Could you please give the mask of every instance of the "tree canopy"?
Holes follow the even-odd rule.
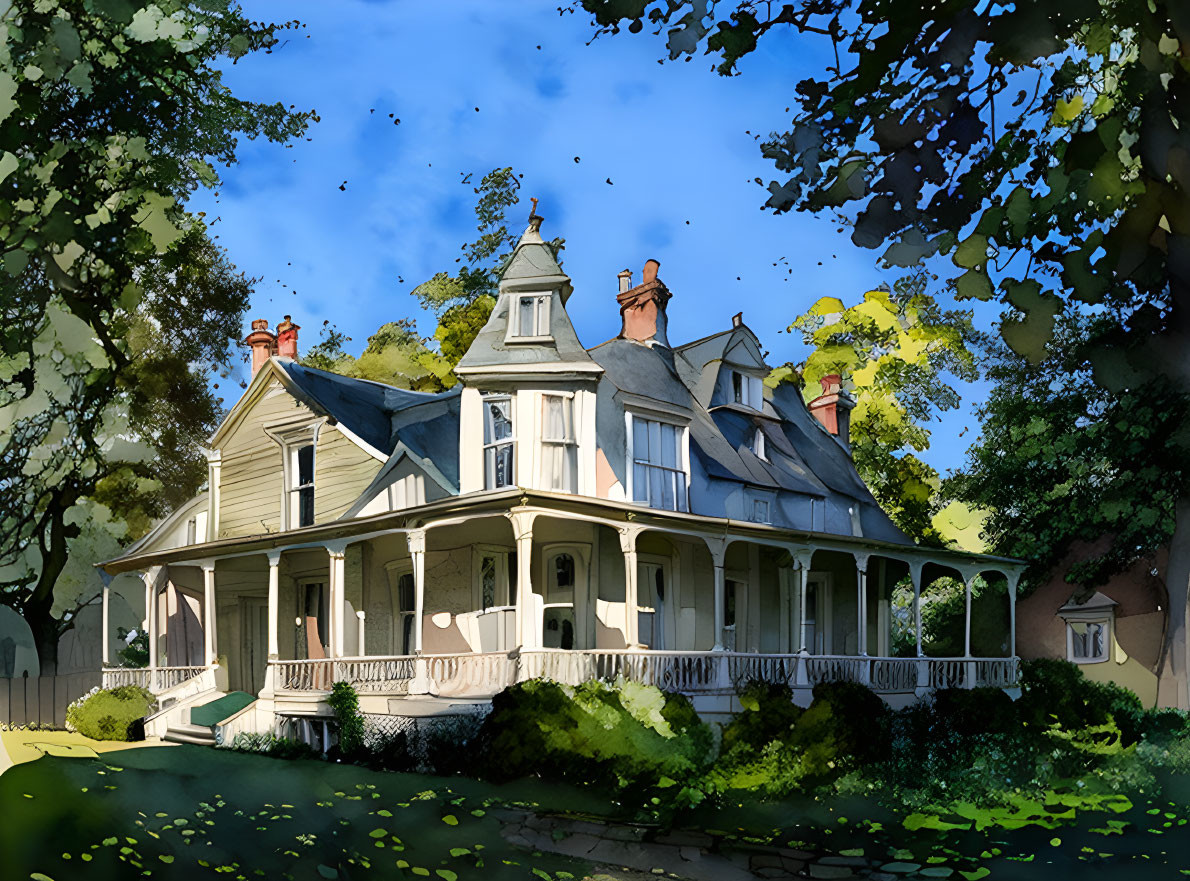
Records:
[[[18,609],[33,629],[43,663],[54,664],[58,636],[70,625],[72,611],[54,591],[78,541],[87,541],[88,566],[96,549],[136,533],[173,500],[155,477],[176,481],[170,491],[189,492],[202,477],[195,446],[216,408],[205,378],[226,360],[229,338],[238,336],[250,282],[236,274],[183,203],[198,186],[218,186],[217,164],[234,164],[239,137],[287,140],[303,132],[312,115],[239,99],[223,84],[218,63],[275,46],[279,27],[251,22],[231,0],[145,3],[128,0],[16,0],[0,14],[0,309],[0,471],[0,600]]]
[[[1167,382],[1155,382],[1143,388],[1112,393],[1099,386],[1076,354],[1096,328],[1093,318],[1061,317],[1041,363],[1035,365],[998,342],[988,340],[986,374],[994,383],[988,399],[978,410],[982,432],[968,452],[966,468],[947,481],[944,494],[989,512],[983,529],[996,552],[1028,559],[1032,565],[1026,579],[1034,583],[1047,575],[1076,541],[1095,543],[1108,536],[1111,542],[1102,554],[1076,562],[1066,574],[1067,580],[1091,590],[1142,556],[1169,543],[1174,533],[1176,500],[1187,491],[1190,473],[1177,436],[1186,424],[1186,400]]]
[[[937,412],[957,407],[961,398],[946,376],[970,382],[977,377],[974,355],[967,345],[973,336],[970,312],[942,310],[927,289],[929,278],[922,272],[899,279],[893,290],[867,291],[860,302],[848,307],[836,297],[823,297],[789,327],[814,349],[799,370],[788,365],[773,371],[776,380],[800,377],[807,402],[820,395],[819,379],[830,374],[842,375],[845,387],[856,399],[850,422],[851,450],[856,467],[882,507],[905,533],[916,540],[940,545],[945,539],[932,521],[941,506],[937,493],[941,482],[937,471],[915,455],[929,448],[929,423]]]

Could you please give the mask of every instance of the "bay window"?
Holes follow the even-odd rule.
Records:
[[[541,486],[545,489],[567,492],[577,492],[577,447],[575,436],[573,414],[573,396],[560,394],[542,394],[541,466]]]
[[[686,457],[686,427],[629,413],[628,441],[632,500],[656,508],[679,511],[688,511],[688,481]]]
[[[515,441],[513,419],[513,399],[510,395],[490,394],[483,397],[484,439],[483,453],[484,463],[484,480],[486,489],[497,489],[515,485]]]

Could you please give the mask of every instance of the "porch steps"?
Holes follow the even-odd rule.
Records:
[[[171,742],[210,746],[214,746],[216,742],[213,728],[206,726],[180,722],[168,728],[162,739]]]
[[[193,725],[204,726],[210,728],[241,710],[256,700],[256,696],[240,691],[234,691],[210,701],[199,705],[192,705],[190,709],[190,721]]]

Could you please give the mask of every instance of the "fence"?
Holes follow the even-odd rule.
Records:
[[[101,675],[99,671],[74,673],[49,676],[0,678],[0,725],[11,727],[25,727],[32,726],[65,728],[65,712],[68,705],[75,700],[101,684]]]

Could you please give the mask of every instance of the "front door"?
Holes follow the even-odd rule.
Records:
[[[329,652],[329,599],[325,584],[318,582],[308,582],[301,585],[300,594],[298,644],[295,648],[295,658],[318,659],[327,657]]]
[[[241,627],[241,659],[239,681],[239,689],[250,694],[257,694],[263,688],[267,664],[268,642],[268,605],[266,599],[253,597],[245,597],[240,599]]]
[[[660,562],[639,562],[638,567],[638,637],[641,644],[650,649],[664,649],[666,644],[664,630],[665,608],[667,593],[667,576],[665,564]]]

